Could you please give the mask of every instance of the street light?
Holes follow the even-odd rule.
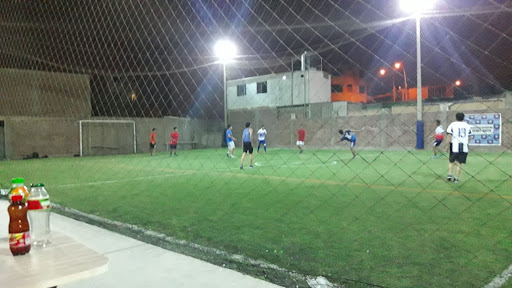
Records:
[[[422,95],[421,91],[422,87],[421,78],[421,45],[420,22],[422,12],[432,10],[435,5],[436,0],[423,0],[419,1],[415,0],[400,0],[400,6],[404,12],[414,14],[416,21],[416,33],[417,67],[417,127],[416,131],[417,135],[416,148],[419,149],[424,149],[424,130],[422,116]]]
[[[461,86],[462,82],[460,80],[456,80],[455,82],[455,86]]]
[[[394,73],[392,73],[392,79],[393,85],[392,89],[393,97],[393,102],[397,101],[396,100],[396,88],[395,84]],[[384,77],[387,72],[387,70],[383,68],[382,67],[379,71],[379,74]]]
[[[403,71],[404,83],[405,92],[406,94],[408,99],[409,92],[408,94],[408,88],[406,75],[405,66],[400,62],[396,62],[395,61],[394,66],[396,70],[400,70],[401,67]],[[402,101],[404,101],[403,96],[402,97]]]
[[[223,77],[224,109],[224,126],[227,127],[227,93],[226,64],[233,60],[237,54],[237,48],[235,44],[228,40],[224,39],[219,41],[215,44],[214,49],[215,55],[219,58],[219,62],[223,64]]]

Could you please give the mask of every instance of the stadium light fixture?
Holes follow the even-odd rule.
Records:
[[[383,76],[386,74],[386,69],[380,69],[379,72],[380,75]]]
[[[228,123],[227,114],[227,89],[226,68],[226,64],[234,59],[237,55],[237,47],[233,42],[229,40],[224,39],[219,41],[215,44],[214,49],[215,55],[219,58],[219,62],[223,64],[223,69],[224,103],[224,126],[227,127],[227,121]]]
[[[236,57],[237,53],[237,47],[232,41],[224,39],[223,40],[219,40],[214,46],[214,50],[216,57],[218,57],[220,62],[224,63],[231,61]]]
[[[422,13],[425,11],[431,10],[434,8],[437,1],[435,0],[420,0],[422,1],[414,0],[400,0],[400,6],[403,11],[410,14],[417,15]]]
[[[455,82],[455,86],[461,86],[462,82],[460,80],[456,80]]]
[[[402,10],[406,13],[411,14],[415,17],[416,23],[416,41],[417,63],[417,120],[416,137],[417,135],[416,148],[419,149],[424,149],[424,127],[422,117],[422,98],[421,67],[421,41],[420,20],[423,13],[430,10],[434,8],[437,1],[435,0],[400,0],[400,6]]]

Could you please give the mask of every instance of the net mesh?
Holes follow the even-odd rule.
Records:
[[[136,1],[24,1],[4,0],[0,2],[0,86],[0,157],[8,159],[0,184],[8,187],[10,178],[19,176],[46,184],[54,200],[78,210],[157,231],[195,243],[260,260],[306,275],[323,275],[339,285],[406,287],[485,286],[512,263],[511,222],[512,218],[511,163],[512,52],[511,1],[479,0],[437,1],[435,8],[418,18],[400,9],[398,1],[361,0],[197,1]],[[437,119],[446,130],[458,112],[463,112],[475,131],[459,183],[447,182],[448,162],[444,139],[439,151],[432,152]],[[141,220],[144,202],[124,204],[131,209],[124,213],[101,207],[103,190],[121,194],[124,190],[122,183],[139,193],[154,185],[172,203],[160,213],[173,221]],[[253,129],[254,169],[239,169],[243,146],[242,133],[248,121]],[[89,155],[138,154],[79,158],[64,172],[58,158],[45,162],[16,161],[36,155],[67,156],[78,154]],[[218,39],[231,39],[238,51],[234,61],[222,63],[214,52],[214,45]],[[348,140],[340,143],[339,130],[351,130],[357,137],[353,159]],[[236,159],[230,159],[225,136],[227,125],[232,124]],[[306,129],[304,153],[296,147],[298,128]],[[150,132],[156,128],[156,157],[150,156]],[[177,156],[172,155],[171,132],[179,132]],[[259,145],[257,132],[264,126],[267,146]],[[287,286],[285,276],[261,277]],[[418,101],[418,76],[421,71],[421,105]],[[93,192],[86,186],[109,182]],[[101,120],[105,122],[86,122],[80,131],[80,120]],[[418,67],[417,39],[421,48],[421,61]],[[72,186],[75,193],[65,193]]]

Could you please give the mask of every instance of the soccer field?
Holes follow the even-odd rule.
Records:
[[[145,228],[191,242],[260,260],[306,275],[324,276],[332,282],[354,287],[372,284],[387,287],[482,287],[512,264],[512,183],[512,154],[470,153],[459,184],[446,182],[447,158],[430,159],[431,151],[361,151],[354,160],[347,150],[307,150],[302,155],[291,149],[270,149],[268,154],[254,154],[255,168],[249,170],[247,158],[244,171],[239,169],[240,153],[236,159],[227,158],[224,149],[178,151],[179,157],[171,157],[163,151],[153,158],[146,154],[93,157],[26,160],[1,162],[3,187],[14,177],[24,177],[27,183],[45,182],[53,202],[87,213]]]

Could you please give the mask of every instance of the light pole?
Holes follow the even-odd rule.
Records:
[[[227,127],[228,118],[227,115],[227,89],[226,68],[226,64],[233,60],[236,56],[237,52],[237,48],[233,42],[223,39],[225,40],[220,40],[215,44],[214,49],[215,54],[219,59],[219,63],[223,63],[223,88],[224,110],[224,126]]]
[[[392,89],[393,97],[393,102],[397,101],[396,100],[396,88],[395,84],[394,73],[392,73],[392,81],[393,85]],[[382,68],[379,70],[379,74],[382,76],[386,76],[385,75],[387,71],[386,69]]]
[[[414,0],[401,0],[400,5],[403,10],[408,13],[412,13],[416,20],[416,33],[417,67],[417,116],[416,131],[417,135],[416,140],[416,149],[424,149],[424,127],[422,117],[422,98],[421,67],[421,45],[420,22],[422,12],[430,10],[434,7],[436,0],[424,0],[420,1]]]
[[[404,84],[405,92],[408,98],[409,93],[408,92],[408,88],[406,75],[405,66],[400,62],[395,62],[394,65],[395,69],[398,70],[401,68],[402,68],[403,72]],[[403,97],[403,93],[402,96],[402,101],[404,101]]]

